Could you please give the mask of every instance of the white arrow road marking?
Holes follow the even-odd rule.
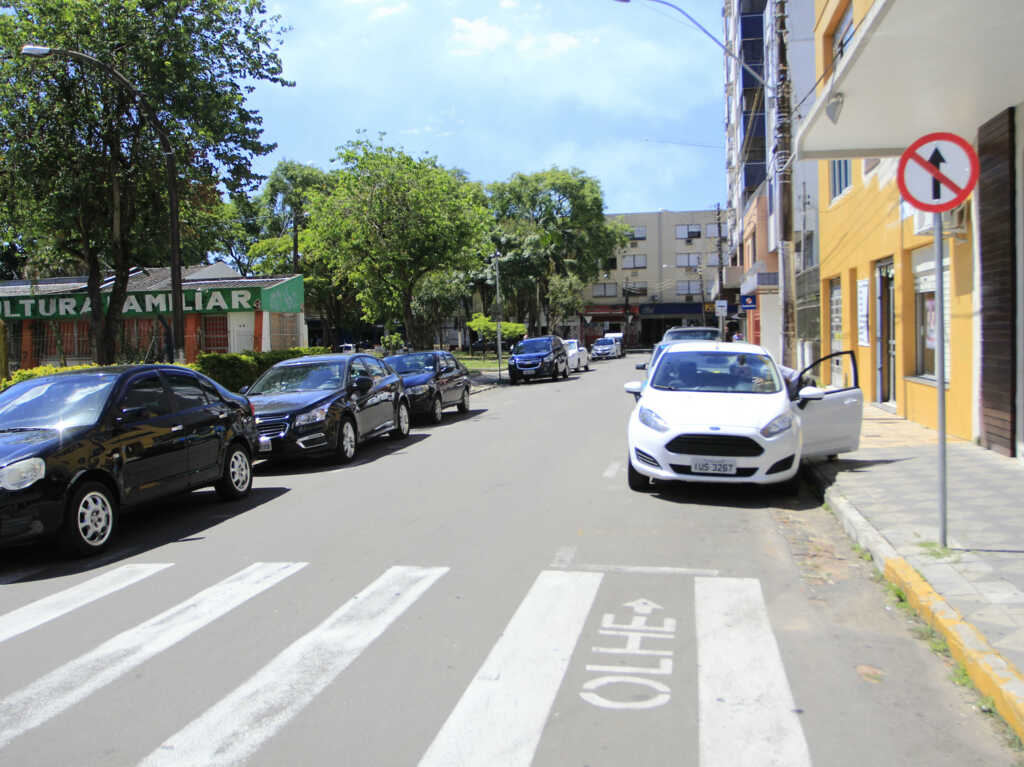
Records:
[[[545,571],[540,574],[480,669],[419,763],[420,767],[528,767],[532,760],[551,707],[602,579],[601,574],[559,571]]]
[[[392,567],[366,589],[353,597],[312,631],[296,641],[242,685],[164,743],[141,763],[144,767],[195,765],[206,767],[238,764],[250,756],[322,691],[450,568]]]
[[[643,615],[647,615],[651,614],[653,610],[663,610],[662,606],[644,598],[639,598],[630,602],[624,603],[624,606],[632,608],[637,614]]]
[[[56,716],[149,659],[304,567],[307,563],[256,563],[145,622],[120,634],[86,654],[46,675],[30,685],[0,701],[0,749],[15,738]]]
[[[763,599],[759,582],[755,579],[727,578],[696,578],[695,582],[699,701],[700,767],[811,767],[810,756]]]
[[[57,593],[0,616],[0,643],[137,582],[171,566],[171,563],[158,564],[128,564]]]

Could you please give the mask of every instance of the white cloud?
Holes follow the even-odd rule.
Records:
[[[537,37],[533,35],[527,35],[516,42],[516,49],[522,55],[534,55],[544,58],[548,58],[560,55],[580,46],[581,42],[579,38],[565,33],[552,33]]]
[[[385,6],[377,8],[372,12],[370,18],[372,19],[376,19],[388,17],[403,13],[405,11],[409,9],[409,4],[403,1],[396,5],[390,6]]]
[[[506,28],[490,24],[485,17],[472,21],[461,18],[452,19],[454,28],[451,52],[460,55],[479,55],[485,52],[497,49],[509,41],[509,33]]]

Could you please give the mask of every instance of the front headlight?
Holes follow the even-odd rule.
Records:
[[[668,424],[655,412],[645,407],[641,407],[638,414],[638,417],[641,423],[658,432],[665,432],[669,430]]]
[[[430,388],[429,385],[423,384],[409,387],[406,391],[412,395],[417,395],[422,394],[428,392]]]
[[[35,457],[16,462],[0,470],[0,487],[11,491],[24,489],[45,476],[45,461],[41,458]]]
[[[299,414],[295,420],[295,426],[298,427],[312,424],[324,421],[327,418],[328,406],[324,405],[307,412]]]
[[[789,429],[792,427],[793,419],[792,414],[788,413],[783,413],[775,418],[762,428],[760,434],[765,437],[772,437]]]

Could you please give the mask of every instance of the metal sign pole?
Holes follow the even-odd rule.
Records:
[[[933,214],[933,232],[935,247],[935,310],[936,314],[935,363],[937,387],[938,450],[939,502],[939,546],[947,549],[947,478],[946,455],[946,394],[945,371],[945,333],[944,308],[943,251],[942,214],[937,212]]]

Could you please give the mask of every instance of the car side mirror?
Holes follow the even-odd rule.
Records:
[[[634,400],[639,400],[643,384],[639,381],[631,381],[624,384],[624,390],[628,393],[634,396]]]
[[[809,402],[824,399],[826,393],[824,389],[812,386],[805,386],[798,392],[798,407],[803,410]]]
[[[646,370],[647,368],[647,363],[639,363],[635,365],[635,369],[640,370]]]
[[[244,394],[248,391],[250,387],[247,385],[243,385],[245,386],[240,387],[239,392],[240,394]]]
[[[368,392],[373,387],[373,379],[368,376],[358,376],[350,387],[350,391],[357,391],[364,394]]]

